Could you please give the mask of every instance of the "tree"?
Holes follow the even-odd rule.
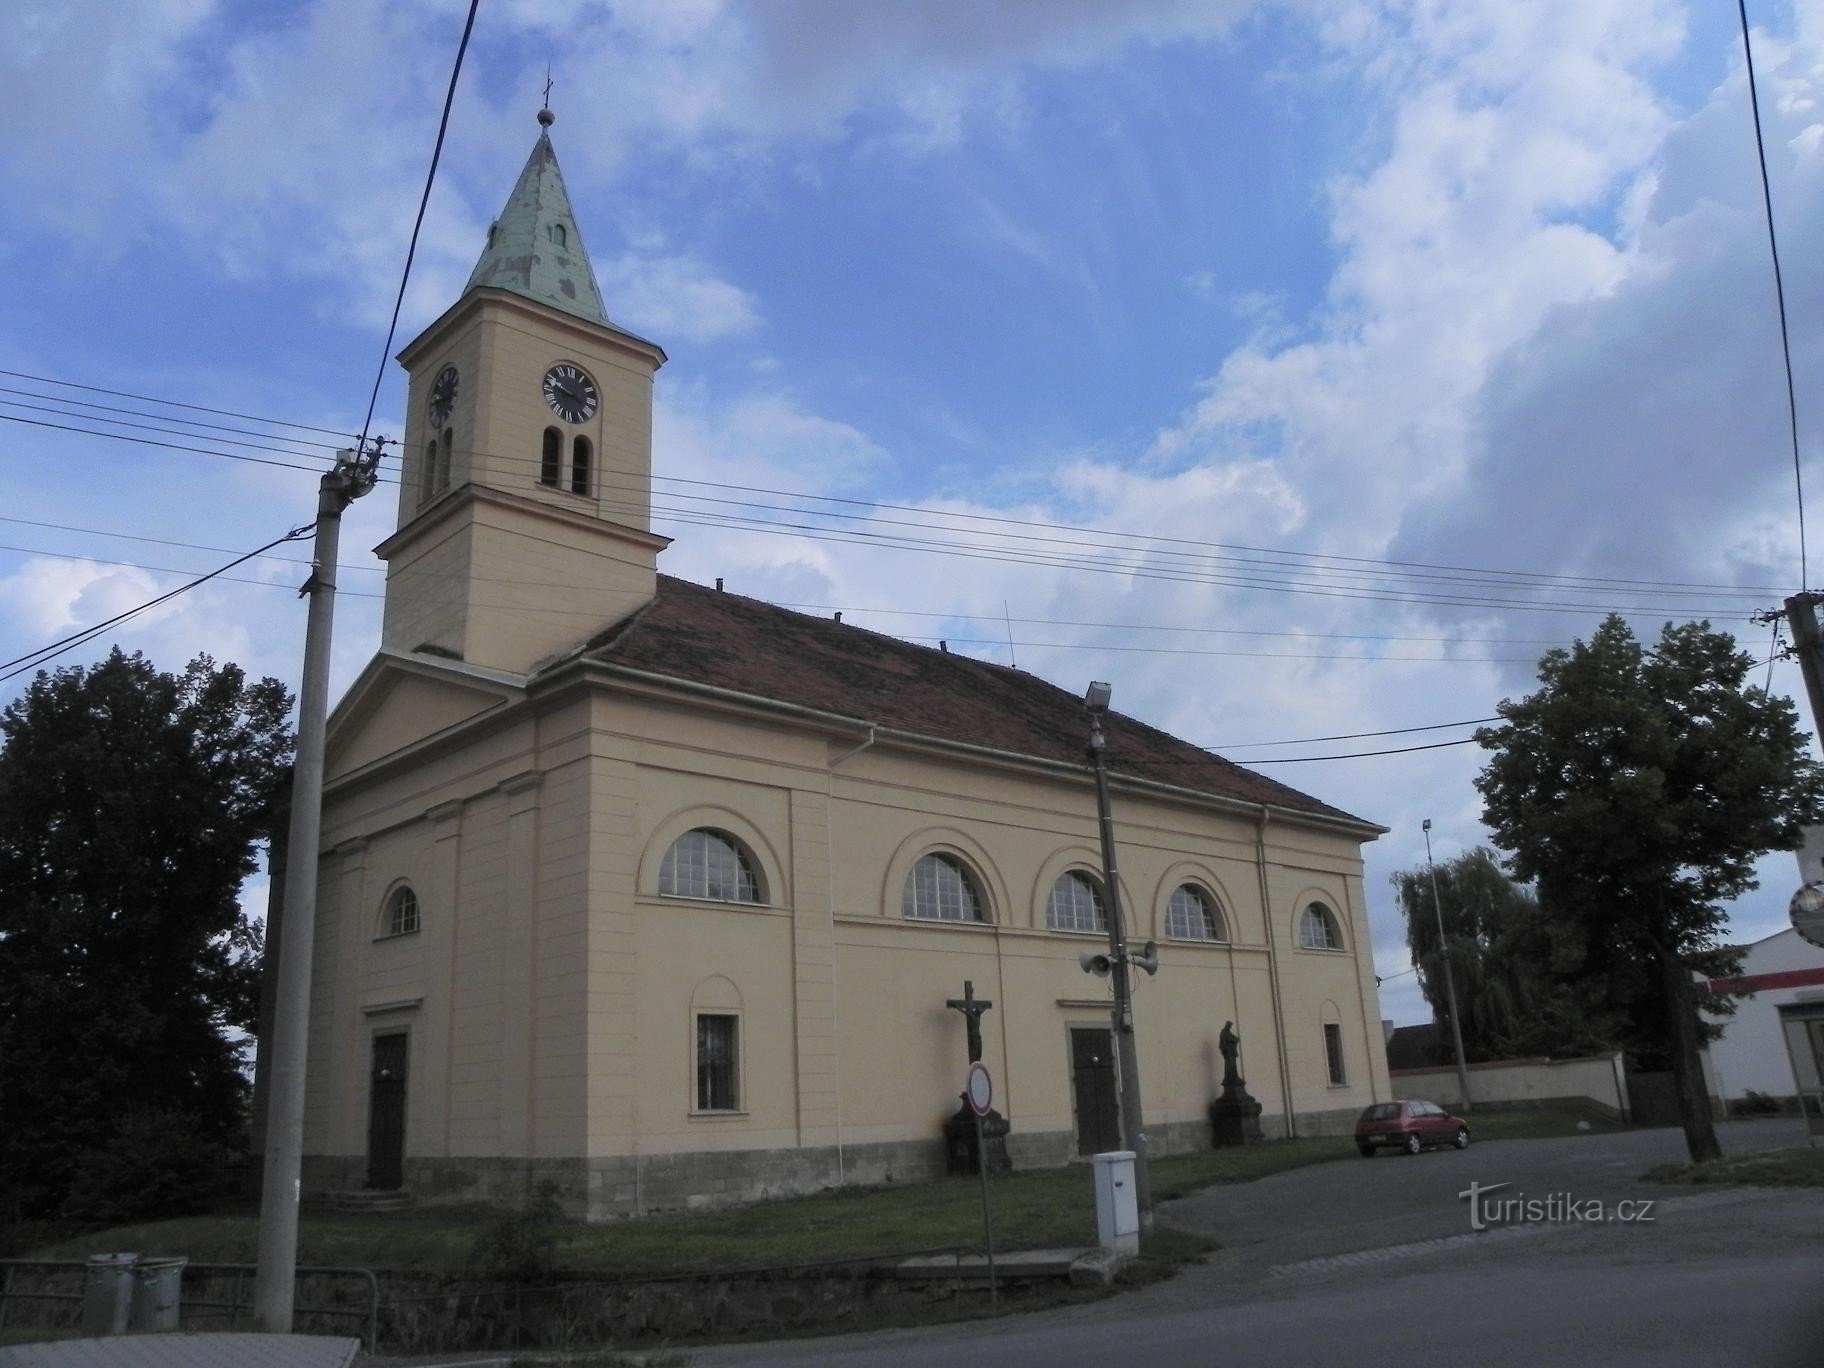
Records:
[[[254,866],[290,756],[289,696],[274,679],[248,685],[240,668],[197,657],[180,676],[158,672],[143,657],[115,652],[96,666],[43,673],[0,716],[0,1112],[0,1218],[51,1215],[103,1218],[183,1206],[244,1127],[246,1083],[234,1030],[252,1027],[257,1001],[259,930],[239,910],[238,888]]]
[[[1809,758],[1793,706],[1748,684],[1752,660],[1706,623],[1667,624],[1653,649],[1645,651],[1622,619],[1611,615],[1591,637],[1542,657],[1537,692],[1498,707],[1505,725],[1478,730],[1477,740],[1494,754],[1476,781],[1485,801],[1485,819],[1514,876],[1534,884],[1556,940],[1582,987],[1596,991],[1630,1023],[1631,1045],[1664,1051],[1672,1066],[1688,1147],[1694,1162],[1720,1158],[1701,1073],[1693,970],[1728,973],[1733,956],[1717,939],[1726,922],[1722,904],[1755,887],[1752,862],[1762,853],[1797,847],[1801,825],[1817,822],[1824,807],[1824,770]]]
[[[1506,877],[1493,850],[1480,848],[1436,864],[1436,910],[1431,868],[1423,866],[1395,873],[1391,878],[1407,927],[1407,937],[1421,989],[1440,1026],[1450,1022],[1443,967],[1447,958],[1457,987],[1465,1054],[1471,1062],[1542,1055],[1568,1057],[1612,1048],[1623,1024],[1575,981],[1578,956],[1564,954],[1576,944],[1557,931],[1532,890]],[[1438,933],[1440,910],[1444,927],[1443,940]]]

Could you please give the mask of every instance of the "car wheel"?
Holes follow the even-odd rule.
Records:
[[[1413,1155],[1419,1154],[1423,1146],[1419,1136],[1415,1133],[1405,1136],[1404,1148],[1407,1153]]]
[[[1455,1135],[1454,1143],[1456,1148],[1460,1150],[1466,1148],[1470,1142],[1470,1137],[1467,1128],[1460,1128]]]
[[[1362,1157],[1367,1158],[1372,1158],[1375,1152],[1375,1148],[1372,1144],[1358,1143],[1358,1150]]]

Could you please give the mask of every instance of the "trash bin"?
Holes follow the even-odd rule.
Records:
[[[1100,1246],[1126,1254],[1137,1254],[1139,1246],[1139,1222],[1134,1173],[1135,1153],[1130,1151],[1116,1151],[1096,1154],[1091,1158],[1094,1166],[1098,1236]]]
[[[187,1263],[186,1257],[140,1258],[133,1269],[132,1279],[133,1287],[128,1329],[135,1332],[179,1330],[182,1276]]]
[[[134,1289],[133,1269],[139,1258],[137,1252],[96,1254],[89,1257],[85,1278],[82,1315],[82,1332],[85,1337],[100,1337],[126,1333]]]

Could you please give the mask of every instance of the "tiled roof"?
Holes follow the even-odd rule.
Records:
[[[896,731],[1072,764],[1084,762],[1088,727],[1082,699],[1029,673],[924,646],[661,575],[655,600],[587,644],[582,654],[591,659],[878,724]],[[1110,770],[1207,794],[1373,826],[1357,817],[1116,712],[1105,723]]]

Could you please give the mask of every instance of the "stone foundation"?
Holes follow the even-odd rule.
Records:
[[[940,1139],[847,1146],[773,1150],[711,1151],[583,1159],[516,1159],[480,1157],[406,1158],[405,1187],[417,1201],[427,1204],[476,1202],[518,1209],[545,1183],[553,1183],[566,1214],[594,1221],[805,1194],[837,1188],[923,1181],[944,1175],[944,1141]],[[306,1199],[326,1192],[361,1188],[367,1164],[363,1156],[305,1156],[303,1174]]]
[[[925,1140],[854,1145],[793,1149],[692,1152],[582,1159],[515,1159],[476,1157],[406,1158],[406,1190],[422,1204],[475,1202],[510,1208],[522,1208],[542,1183],[552,1182],[566,1214],[594,1221],[807,1194],[839,1188],[926,1181],[945,1175],[945,1144],[941,1135]],[[1032,1132],[1015,1129],[1005,1140],[1015,1171],[1079,1163],[1074,1132],[1067,1130]],[[304,1158],[303,1180],[307,1199],[327,1192],[360,1189],[366,1180],[365,1156],[315,1156]],[[1203,1151],[1211,1147],[1209,1122],[1202,1118],[1148,1126],[1149,1152],[1155,1156]],[[1298,1114],[1299,1135],[1351,1134],[1358,1112],[1353,1108]],[[1284,1138],[1284,1115],[1268,1114],[1260,1118],[1265,1138]]]

